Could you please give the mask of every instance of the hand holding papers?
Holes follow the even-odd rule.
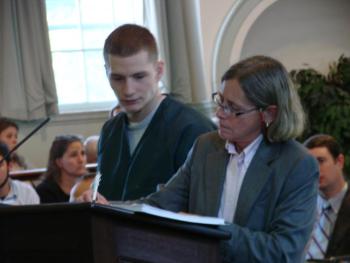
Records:
[[[199,224],[216,225],[225,225],[224,219],[221,218],[202,216],[190,214],[176,213],[151,206],[147,204],[129,203],[111,203],[112,206],[118,208],[129,211],[143,213],[151,215],[165,218],[180,221]]]

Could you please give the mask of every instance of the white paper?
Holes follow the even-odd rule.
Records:
[[[125,203],[119,202],[110,204],[114,207],[119,208],[129,211],[143,213],[152,215],[169,219],[199,224],[216,225],[225,225],[224,219],[222,218],[203,216],[196,215],[183,213],[176,213],[166,210],[151,206],[147,204],[129,203]]]

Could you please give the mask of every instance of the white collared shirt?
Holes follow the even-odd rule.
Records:
[[[13,205],[39,204],[40,203],[40,199],[38,195],[35,190],[30,184],[16,180],[13,180],[9,179],[10,186],[10,190],[6,197],[1,199],[0,198],[0,203],[4,204]]]
[[[241,187],[248,168],[264,136],[259,135],[256,139],[245,148],[239,155],[234,144],[227,142],[226,143],[225,147],[230,155],[230,159],[227,165],[225,181],[221,198],[221,202],[218,217],[223,218],[228,222],[233,222],[233,217],[234,219],[238,199]],[[233,165],[237,165],[236,169],[227,169]],[[237,164],[233,164],[232,162],[237,162]]]

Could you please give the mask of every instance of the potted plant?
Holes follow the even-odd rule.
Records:
[[[336,62],[330,65],[329,72],[326,76],[311,68],[291,71],[291,76],[297,87],[302,103],[307,115],[307,126],[305,131],[299,140],[303,141],[310,136],[319,133],[323,133],[331,135],[335,137],[342,147],[345,155],[345,173],[350,176],[350,58],[343,55]]]

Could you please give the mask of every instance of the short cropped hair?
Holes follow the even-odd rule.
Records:
[[[327,149],[334,159],[336,159],[339,155],[343,153],[343,152],[341,147],[334,137],[331,136],[326,134],[316,134],[307,139],[304,143],[304,146],[308,148],[309,149],[311,149],[319,147],[323,147],[327,148]]]
[[[146,51],[148,53],[150,61],[156,61],[158,58],[158,49],[155,38],[152,34],[147,28],[134,24],[125,24],[112,31],[105,41],[103,52],[105,63],[108,64],[108,55],[115,55],[123,57],[127,57],[135,54],[142,50]]]
[[[254,56],[243,60],[233,65],[223,74],[221,81],[223,82],[231,79],[235,79],[239,82],[240,86],[248,99],[258,108],[265,109],[271,105],[277,105],[277,114],[276,118],[271,124],[267,130],[266,135],[267,139],[271,142],[285,141],[289,139],[295,138],[303,133],[305,122],[305,115],[297,92],[293,84],[285,67],[278,61],[270,57],[264,56]]]

